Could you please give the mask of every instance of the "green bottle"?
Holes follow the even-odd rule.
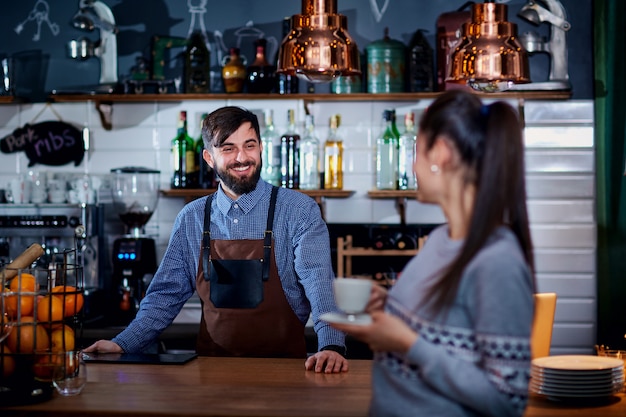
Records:
[[[380,190],[393,190],[397,189],[398,179],[398,143],[400,134],[395,124],[395,110],[385,110],[383,113],[383,118],[385,122],[385,126],[382,132],[377,139],[376,146],[376,188]]]
[[[172,169],[171,188],[192,188],[193,173],[195,170],[196,161],[195,154],[195,145],[194,141],[187,133],[187,111],[180,111],[177,126],[177,134],[171,143]]]

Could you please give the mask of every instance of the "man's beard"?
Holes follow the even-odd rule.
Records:
[[[232,164],[223,170],[215,167],[215,171],[221,182],[223,182],[231,191],[237,195],[247,194],[254,191],[259,180],[262,167],[261,163],[257,164],[251,176],[244,178],[232,175],[227,171],[230,169],[254,164],[254,162],[247,163],[236,163]]]

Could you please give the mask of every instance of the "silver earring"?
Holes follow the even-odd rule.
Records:
[[[431,165],[430,169],[432,173],[437,174],[439,173],[439,169],[438,165],[434,164],[432,165]]]

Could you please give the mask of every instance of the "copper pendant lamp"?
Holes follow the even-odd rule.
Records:
[[[310,82],[317,83],[329,82],[341,75],[357,75],[361,73],[358,47],[347,32],[347,18],[343,15],[337,14],[337,0],[302,0],[302,13],[291,16],[291,31],[283,40],[278,55],[277,72],[289,75],[296,75]]]
[[[472,5],[470,22],[462,24],[462,39],[450,55],[450,73],[447,78],[447,82],[467,84],[476,90],[484,92],[496,92],[508,90],[514,84],[530,83],[528,56],[527,52],[517,38],[517,25],[506,21],[507,15],[507,6],[503,4],[497,4],[492,1],[487,2]]]

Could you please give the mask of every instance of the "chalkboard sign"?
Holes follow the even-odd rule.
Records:
[[[121,81],[130,80],[138,73],[152,67],[151,50],[154,37],[188,38],[192,31],[199,30],[205,33],[211,52],[212,91],[219,92],[222,88],[220,77],[222,62],[230,47],[239,47],[243,56],[251,63],[254,57],[254,40],[262,37],[268,39],[268,58],[274,61],[281,41],[283,18],[301,13],[301,2],[292,0],[255,1],[251,0],[231,0],[221,3],[203,0],[22,0],[10,2],[0,15],[0,59],[7,58],[11,61],[12,90],[14,94],[35,101],[45,101],[50,91],[98,85],[103,72],[111,71]],[[442,13],[455,11],[465,4],[466,0],[337,0],[338,12],[347,16],[349,32],[363,53],[368,44],[381,39],[387,26],[391,37],[407,44],[418,29],[423,30],[427,41],[435,48],[436,20]],[[574,98],[593,98],[592,33],[592,0],[561,0],[572,28],[567,34],[569,68]],[[544,38],[550,38],[550,26],[546,23],[535,26],[516,16],[526,0],[501,1],[508,4],[508,20],[517,24],[519,32],[535,31]],[[548,77],[550,58],[545,52],[530,57],[532,81],[544,81]],[[179,49],[173,49],[163,57],[165,77],[175,78],[183,73]],[[117,49],[114,59],[100,58],[103,40],[114,39]],[[95,5],[90,13],[81,13],[78,6],[83,3]]]

